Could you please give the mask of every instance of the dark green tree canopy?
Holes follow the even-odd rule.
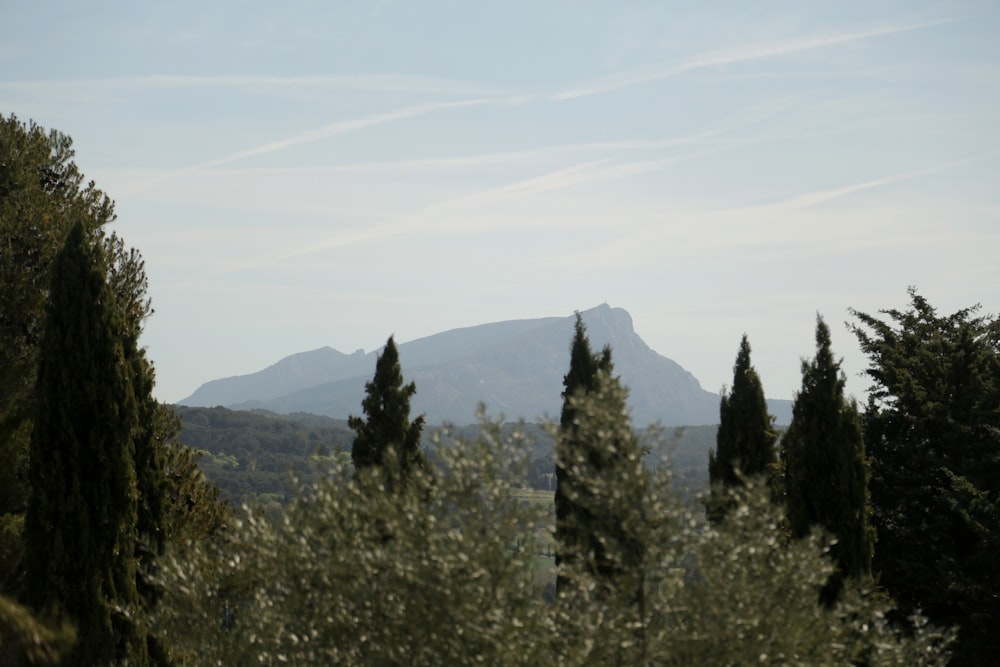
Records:
[[[874,565],[882,583],[900,605],[903,615],[919,607],[936,623],[961,625],[956,661],[965,664],[989,664],[1000,651],[995,619],[1000,618],[1000,572],[995,565],[1000,561],[1000,319],[979,314],[980,306],[967,307],[949,315],[941,315],[911,286],[906,309],[885,309],[874,315],[851,310],[856,322],[850,327],[870,361],[865,373],[872,381],[863,425],[872,465],[872,495],[874,518],[879,537]]]
[[[136,534],[138,502],[134,436],[139,426],[134,382],[121,333],[126,329],[107,279],[107,261],[102,248],[80,223],[76,225],[54,264],[47,319],[40,348],[35,423],[31,439],[29,504],[25,523],[28,600],[37,612],[65,615],[77,626],[79,641],[69,656],[70,665],[93,665],[128,659],[138,666],[146,662],[144,641],[121,610],[137,611],[140,607],[137,587]]]
[[[23,520],[28,496],[28,448],[36,410],[35,382],[51,284],[51,272],[55,259],[64,247],[71,229],[80,224],[87,239],[104,245],[104,270],[117,301],[115,306],[128,316],[123,323],[137,342],[143,320],[150,310],[144,268],[140,254],[124,245],[115,235],[103,235],[103,227],[115,219],[113,202],[92,183],[86,183],[75,163],[71,138],[56,131],[47,131],[33,122],[25,123],[13,115],[0,118],[0,458],[4,463],[0,468],[0,589],[17,594],[22,587]]]
[[[574,328],[574,335],[571,346],[570,368],[564,377],[562,397],[564,401],[561,413],[560,424],[562,428],[571,428],[576,414],[574,405],[569,399],[578,393],[585,393],[596,388],[599,384],[598,373],[602,371],[610,375],[613,371],[610,347],[605,346],[599,354],[594,354],[591,350],[590,343],[580,313],[577,313]]]
[[[32,413],[31,401],[35,360],[44,322],[50,268],[74,224],[81,224],[88,233],[115,219],[113,202],[92,183],[87,184],[73,160],[74,154],[71,138],[56,131],[47,132],[35,123],[25,123],[13,115],[0,118],[0,398],[0,429],[13,429]]]
[[[557,484],[555,493],[556,533],[557,548],[556,553],[556,565],[566,567],[576,558],[576,554],[584,550],[583,545],[589,542],[584,532],[585,526],[593,521],[589,509],[580,505],[575,498],[580,493],[574,489],[575,480],[583,471],[573,469],[573,462],[578,458],[586,462],[590,457],[589,447],[579,436],[580,429],[575,398],[584,395],[598,386],[599,381],[598,374],[602,369],[610,373],[612,365],[609,347],[599,357],[592,352],[580,312],[576,316],[570,351],[570,368],[564,377],[563,404],[561,412],[560,426],[555,448],[556,480]],[[564,587],[564,578],[559,579],[559,588]]]
[[[794,537],[803,538],[815,527],[820,527],[837,538],[832,553],[842,577],[866,579],[870,577],[874,533],[870,526],[866,460],[860,420],[855,402],[844,397],[845,379],[838,362],[833,358],[829,327],[817,316],[816,337],[816,357],[802,363],[802,387],[794,401],[792,422],[782,441],[786,477],[785,486],[790,528]],[[840,591],[841,581],[836,577],[826,591],[829,602]]]
[[[718,518],[722,501],[718,487],[726,489],[743,483],[737,473],[746,477],[770,475],[775,463],[775,451],[774,446],[777,436],[768,408],[760,379],[750,360],[750,347],[747,336],[743,335],[734,368],[734,377],[731,391],[723,392],[720,403],[720,422],[716,440],[717,448],[709,453],[709,474],[712,485],[717,488],[709,502],[709,517]]]
[[[366,395],[362,403],[365,418],[353,416],[349,417],[349,425],[356,433],[352,449],[352,460],[357,470],[378,466],[386,466],[388,456],[394,457],[393,466],[398,466],[400,474],[405,475],[413,466],[422,466],[424,462],[420,447],[420,438],[424,420],[422,415],[410,421],[410,399],[416,392],[415,382],[404,385],[397,347],[391,335],[382,353],[378,356],[374,378],[365,384]]]

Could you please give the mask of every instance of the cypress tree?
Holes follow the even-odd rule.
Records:
[[[82,174],[75,163],[71,137],[12,116],[0,118],[0,462],[0,591],[17,598],[24,590],[24,543],[23,530],[28,494],[28,465],[32,423],[37,408],[34,403],[39,348],[46,314],[52,265],[75,223],[82,223],[88,231],[97,230],[115,219],[113,202]]]
[[[133,436],[139,425],[135,383],[122,334],[127,327],[107,280],[108,268],[103,248],[77,223],[53,266],[49,307],[40,349],[35,402],[37,409],[31,440],[29,472],[30,490],[25,526],[28,601],[38,612],[75,623],[79,639],[65,664],[82,666],[124,662],[134,665],[146,664],[145,648],[131,617],[140,607],[135,553],[138,500]]]
[[[860,421],[856,403],[844,397],[845,379],[838,362],[833,359],[829,329],[821,317],[817,317],[816,338],[817,351],[814,360],[802,362],[802,387],[794,401],[792,422],[782,441],[788,519],[793,538],[805,537],[814,526],[819,526],[837,538],[831,552],[838,569],[820,597],[829,604],[836,599],[846,578],[866,579],[870,577],[874,535],[869,519],[868,474]]]
[[[720,403],[720,423],[717,433],[717,449],[709,451],[709,473],[712,491],[708,505],[708,517],[713,520],[719,520],[725,512],[725,490],[742,484],[742,480],[737,476],[737,470],[746,477],[770,475],[775,462],[774,446],[777,436],[767,405],[760,379],[750,360],[751,347],[744,333],[734,367],[734,377],[731,391],[723,392]]]
[[[627,392],[612,374],[611,350],[607,346],[598,354],[592,353],[582,318],[577,314],[571,350],[570,368],[564,379],[563,405],[559,432],[556,441],[556,538],[557,590],[565,590],[570,573],[590,575],[605,590],[621,589],[635,600],[641,593],[641,585],[634,579],[627,583],[622,579],[639,571],[644,546],[637,537],[640,528],[628,523],[624,517],[634,515],[641,504],[645,486],[641,448],[632,430],[626,406]]]
[[[133,447],[137,497],[136,518],[136,590],[145,611],[153,609],[162,596],[162,590],[156,582],[156,558],[163,554],[167,540],[171,537],[167,532],[167,500],[176,485],[167,476],[164,458],[170,455],[168,447],[179,446],[167,442],[163,413],[167,409],[152,397],[154,375],[152,366],[141,349],[137,348],[137,339],[131,337],[127,342],[125,353],[130,358],[138,421],[133,436]],[[142,636],[150,665],[172,665],[166,648],[160,640],[150,633]],[[188,509],[192,513],[196,508],[192,504]],[[188,498],[188,502],[194,503],[193,496]]]
[[[424,460],[420,448],[420,437],[424,422],[422,415],[410,422],[410,399],[416,392],[415,382],[404,385],[397,348],[391,335],[382,353],[377,359],[374,378],[365,385],[366,395],[362,403],[365,419],[351,415],[347,423],[356,432],[351,453],[355,469],[359,471],[373,467],[383,467],[391,463],[394,472],[404,478],[413,467],[423,466]]]

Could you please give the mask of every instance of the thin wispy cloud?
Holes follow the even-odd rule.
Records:
[[[690,262],[699,257],[719,256],[733,249],[762,261],[778,261],[810,253],[832,254],[897,246],[904,241],[909,244],[939,244],[948,240],[952,234],[947,226],[933,225],[920,235],[914,219],[923,215],[937,221],[937,216],[924,210],[920,203],[890,202],[887,211],[869,204],[848,215],[822,205],[858,192],[885,187],[971,164],[995,155],[991,153],[978,155],[839,187],[803,193],[771,204],[677,211],[667,215],[653,215],[630,226],[617,243],[618,247],[630,251],[618,253],[617,257],[628,257],[634,263],[662,261],[665,247]],[[573,257],[583,262],[589,254]],[[609,256],[603,261],[614,262],[614,257]],[[906,216],[894,215],[906,210]]]
[[[816,206],[830,202],[853,193],[899,183],[920,177],[938,173],[983,159],[988,156],[984,154],[950,161],[928,167],[852,184],[836,188],[800,194],[789,199],[760,207],[767,210],[796,210]]]
[[[137,184],[125,185],[130,189],[142,189],[162,184],[177,176],[230,164],[249,158],[287,149],[294,146],[318,142],[340,135],[366,128],[445,110],[486,104],[492,101],[489,97],[464,100],[424,104],[406,107],[391,111],[333,123],[282,139],[270,142],[170,172]]]
[[[705,53],[659,69],[628,73],[601,79],[556,93],[551,98],[555,100],[563,100],[606,93],[636,85],[647,83],[701,69],[751,62],[900,33],[932,27],[953,22],[957,19],[946,19],[932,22],[903,24],[862,31],[847,32],[830,35],[814,35],[800,38],[748,45]]]
[[[19,91],[55,91],[80,88],[92,91],[96,89],[135,90],[190,88],[233,88],[264,92],[278,92],[302,89],[345,90],[452,95],[499,95],[504,91],[478,83],[427,76],[373,73],[335,73],[327,74],[284,76],[264,75],[151,75],[97,78],[14,80],[0,80],[0,90]]]
[[[199,170],[229,164],[243,159],[286,149],[298,145],[312,143],[372,126],[384,124],[448,109],[487,104],[490,99],[472,99],[459,101],[434,103],[418,105],[344,121],[340,121],[283,139],[268,143],[195,165],[188,169]]]
[[[216,173],[228,175],[278,175],[325,174],[371,172],[411,172],[427,170],[445,170],[511,163],[537,163],[544,160],[558,159],[581,153],[612,153],[654,151],[707,142],[726,133],[727,129],[713,129],[696,135],[670,139],[628,140],[552,145],[521,150],[492,152],[477,154],[442,157],[350,163],[334,165],[291,167],[255,167],[220,170]]]
[[[523,180],[467,196],[449,200],[420,209],[383,224],[337,230],[323,238],[314,238],[305,243],[283,248],[270,246],[262,252],[231,259],[213,262],[213,271],[220,272],[249,270],[256,267],[273,265],[328,251],[368,244],[405,235],[456,233],[479,233],[499,228],[508,229],[522,225],[502,216],[476,216],[474,224],[469,222],[469,211],[482,211],[486,207],[494,207],[507,200],[594,182],[618,179],[663,167],[668,160],[653,160],[611,165],[599,161],[591,161],[552,171],[538,177]],[[579,221],[565,221],[564,226],[569,229],[579,225]],[[537,227],[539,220],[534,218],[524,225]]]
[[[652,152],[688,146],[706,146],[719,143],[716,149],[745,144],[759,140],[743,138],[722,146],[723,137],[761,122],[787,111],[797,98],[793,96],[782,96],[729,113],[714,127],[685,136],[660,139],[632,139],[564,144],[525,149],[440,157],[295,167],[253,167],[218,169],[247,158],[326,139],[358,129],[452,108],[492,104],[506,104],[510,98],[486,98],[421,105],[336,123],[280,140],[180,169],[147,176],[122,186],[127,192],[163,184],[178,176],[212,169],[213,174],[229,177],[291,175],[289,176],[373,172],[413,172],[433,170],[465,169],[507,163],[537,164],[549,160],[560,160],[573,155],[596,153],[595,160],[621,160],[624,154],[631,152]]]
[[[518,181],[495,188],[434,205],[423,210],[421,214],[436,213],[442,210],[464,207],[481,207],[495,205],[503,201],[519,197],[529,196],[553,190],[570,188],[589,183],[618,180],[626,177],[660,169],[674,162],[675,158],[644,160],[616,164],[610,164],[605,160],[590,161],[555,170],[542,175]]]
[[[213,262],[213,270],[225,273],[275,265],[319,253],[377,243],[387,239],[419,234],[453,234],[480,233],[498,229],[577,229],[589,226],[596,230],[606,228],[606,217],[596,216],[588,223],[578,214],[560,219],[549,213],[542,217],[524,209],[512,218],[509,205],[541,195],[592,184],[612,182],[663,169],[678,163],[747,143],[747,138],[723,143],[719,141],[726,134],[779,112],[788,103],[783,97],[728,114],[723,124],[690,135],[654,140],[629,140],[560,145],[522,151],[506,151],[477,155],[368,164],[371,169],[467,168],[506,161],[537,164],[545,159],[564,159],[575,154],[590,152],[599,153],[598,157],[549,170],[541,174],[447,199],[403,213],[384,211],[381,222],[362,226],[340,227],[333,233],[287,246],[287,236],[267,242],[236,257]],[[279,174],[325,173],[332,170],[356,173],[364,170],[365,163],[350,165],[285,169],[261,168],[212,170],[198,177],[272,176]],[[256,149],[227,157],[235,159],[264,152]],[[665,151],[667,155],[636,159],[642,153]],[[222,159],[197,166],[206,170],[213,164],[224,164]],[[287,145],[287,141],[267,145],[276,149]],[[336,212],[343,215],[343,201]],[[220,188],[208,186],[209,191],[218,192]],[[295,202],[287,202],[287,207],[296,208]],[[690,146],[696,150],[675,151]],[[248,202],[240,195],[240,206]]]

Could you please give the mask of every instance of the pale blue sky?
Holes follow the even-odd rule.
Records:
[[[345,352],[378,347],[393,332],[400,343],[447,329],[501,320],[570,314],[604,302],[629,310],[639,335],[714,391],[729,382],[740,335],[747,331],[767,394],[789,399],[800,384],[800,357],[812,354],[816,311],[827,317],[853,393],[862,396],[864,360],[842,325],[848,306],[868,311],[905,305],[908,284],[946,312],[981,301],[987,312],[1000,310],[1000,8],[996,2],[370,2],[6,2],[0,27],[0,110],[72,135],[82,170],[118,201],[121,234],[146,257],[156,311],[143,338],[157,367],[159,398],[178,401],[206,380],[256,371],[288,354],[328,345]]]

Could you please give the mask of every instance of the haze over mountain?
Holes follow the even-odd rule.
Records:
[[[447,421],[460,424],[473,422],[478,404],[484,402],[491,417],[502,413],[508,420],[557,418],[561,408],[562,379],[568,367],[574,316],[505,321],[452,330],[401,344],[397,342],[405,380],[416,382],[417,392],[412,403],[413,414],[423,413],[431,424]],[[365,383],[372,378],[377,352],[345,354],[328,347],[292,355],[256,373],[209,381],[179,404],[208,407],[219,405],[239,409],[263,408],[279,413],[306,412],[340,418],[360,413]],[[630,390],[630,406],[634,423],[641,426],[657,420],[666,426],[712,424],[718,421],[719,395],[703,389],[697,379],[680,365],[651,349],[635,332],[631,317],[625,310],[604,304],[581,313],[594,351],[608,344],[612,347],[615,371]],[[790,422],[791,401],[770,400],[770,408],[780,425]]]

